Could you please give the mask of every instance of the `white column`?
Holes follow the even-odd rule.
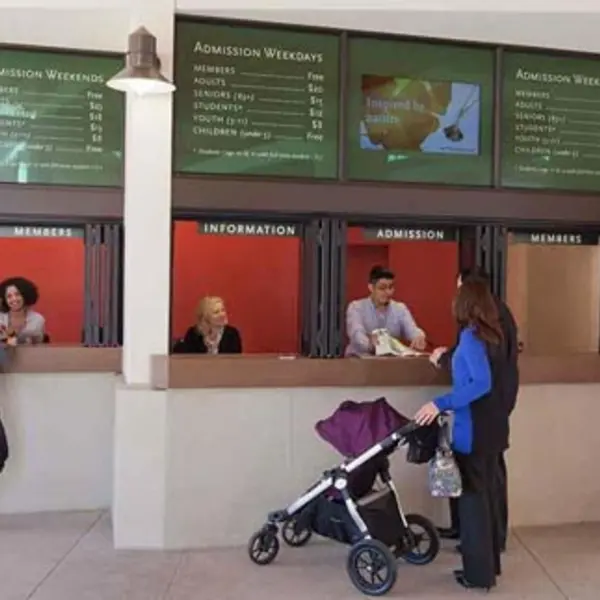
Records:
[[[172,95],[137,97],[128,93],[126,115],[124,221],[124,318],[123,373],[126,384],[148,385],[150,381],[150,355],[167,353],[169,348],[171,223],[172,139]],[[156,36],[163,72],[167,77],[172,78],[175,0],[155,0],[140,3],[138,8],[132,8],[131,31],[142,25]]]
[[[112,514],[115,546],[119,548],[164,548],[167,518],[166,487],[168,460],[168,393],[150,389],[150,357],[154,354],[165,354],[169,348],[172,148],[172,94],[151,97],[127,96],[125,157],[124,250],[124,310],[123,383],[118,386],[115,398],[114,467]],[[132,0],[130,32],[143,25],[156,37],[163,72],[168,78],[172,77],[175,0]]]

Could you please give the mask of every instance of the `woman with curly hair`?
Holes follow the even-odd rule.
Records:
[[[28,279],[21,277],[11,277],[0,282],[0,339],[10,345],[34,343],[43,343],[45,336],[45,320],[43,316],[31,308],[37,303],[39,296],[37,286]]]

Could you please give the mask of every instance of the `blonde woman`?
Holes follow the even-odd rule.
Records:
[[[227,314],[223,300],[218,297],[207,296],[200,301],[196,312],[197,323],[189,328],[184,337],[176,343],[173,349],[174,353],[207,354],[237,354],[242,353],[242,343],[240,333],[235,327],[228,325]]]

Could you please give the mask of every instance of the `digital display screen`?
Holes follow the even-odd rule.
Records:
[[[350,40],[346,168],[349,179],[457,184],[490,185],[492,176],[492,145],[494,57],[492,50],[457,46],[440,46],[420,43],[359,38]]]

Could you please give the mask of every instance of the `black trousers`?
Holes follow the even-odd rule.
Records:
[[[498,494],[496,499],[500,523],[500,547],[503,552],[506,548],[506,544],[508,531],[508,500],[507,471],[504,453],[500,453],[498,461],[497,480],[496,489]],[[460,530],[460,519],[458,503],[458,499],[449,499],[450,508],[451,528],[459,532]]]
[[[463,480],[463,494],[458,500],[458,514],[460,525],[460,534],[461,552],[465,577],[471,584],[480,587],[490,587],[496,584],[496,576],[501,575],[501,522],[499,504],[497,500],[500,468],[497,454],[475,454],[465,455],[456,453],[456,458]]]

